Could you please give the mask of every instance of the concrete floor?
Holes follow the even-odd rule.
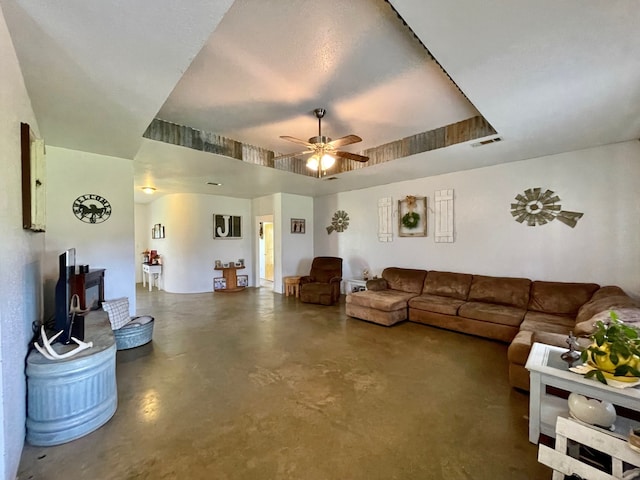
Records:
[[[114,417],[100,429],[80,439],[56,447],[25,446],[18,476],[19,480],[98,479],[404,479],[550,479],[551,471],[537,462],[537,447],[527,442],[528,396],[508,387],[506,345],[408,322],[388,328],[349,318],[344,314],[344,303],[331,307],[308,305],[263,288],[234,293],[175,294],[137,289],[138,313],[151,313],[156,319],[153,343],[117,354],[118,409]]]

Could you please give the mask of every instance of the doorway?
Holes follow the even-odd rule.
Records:
[[[274,275],[274,228],[272,216],[259,217],[259,249],[258,253],[259,271],[259,286],[273,289]]]

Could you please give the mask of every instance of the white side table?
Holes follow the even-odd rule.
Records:
[[[366,290],[366,285],[367,281],[362,279],[345,279],[345,293],[347,294],[363,290]]]
[[[568,366],[560,357],[567,349],[534,342],[525,367],[530,372],[529,441],[534,444],[538,443],[540,434],[555,437],[556,420],[560,416],[565,417],[569,415],[568,403],[566,399],[547,393],[547,386],[555,387],[566,392],[573,392],[593,398],[610,402],[615,406],[620,406],[636,412],[640,411],[640,390],[636,387],[622,389],[603,384],[594,379],[586,379],[582,375],[569,371]],[[630,429],[640,427],[640,422],[624,417],[618,412],[615,428],[615,434],[627,435]]]
[[[142,266],[142,271],[143,287],[146,287],[146,281],[148,278],[149,286],[149,291],[152,291],[153,284],[155,279],[156,286],[160,291],[160,281],[162,274],[162,265],[153,265],[144,263]]]
[[[597,479],[604,478],[609,479],[638,478],[632,472],[638,473],[638,469],[633,467],[640,467],[640,454],[629,448],[626,440],[613,436],[607,430],[591,426],[570,418],[557,417],[555,450],[544,445],[540,444],[538,458],[539,462],[554,469],[553,480],[563,480],[566,475],[578,474],[581,478]],[[580,446],[576,451],[575,444],[583,445],[599,451],[611,457],[611,475],[607,472],[597,469],[580,457]]]

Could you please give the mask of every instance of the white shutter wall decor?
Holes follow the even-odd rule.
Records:
[[[454,189],[448,189],[446,190],[440,190],[435,192],[435,233],[434,237],[436,243],[454,243],[454,237],[453,210],[454,193]]]
[[[393,241],[392,218],[393,209],[392,197],[383,197],[378,200],[378,238],[380,242],[389,242]]]

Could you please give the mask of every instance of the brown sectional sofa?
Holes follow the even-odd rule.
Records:
[[[510,343],[508,352],[510,384],[525,391],[529,389],[529,373],[524,367],[533,342],[540,342],[566,347],[566,338],[571,330],[577,336],[589,336],[597,319],[607,319],[611,309],[615,309],[624,321],[640,321],[640,307],[618,287],[601,287],[597,284],[535,281],[523,278],[497,277],[459,273],[407,269],[392,267],[384,270],[381,279],[367,282],[367,291],[350,293],[347,297],[346,310],[347,315],[387,326],[406,320],[462,332]]]
[[[346,301],[346,313],[350,316],[370,321],[382,325],[389,326],[407,319],[407,303],[409,299],[418,295],[422,292],[426,271],[391,267],[384,270],[380,279],[371,280],[367,282],[367,291],[359,292],[363,295],[348,295]]]
[[[515,336],[526,312],[530,283],[527,279],[485,276],[445,272],[429,271],[425,283],[424,293],[409,301],[409,320],[417,322],[508,342]]]
[[[623,290],[616,286],[608,286],[597,288],[593,291],[588,286],[594,284],[559,284],[557,292],[571,294],[564,297],[556,296],[557,303],[553,306],[547,305],[547,309],[564,311],[562,313],[548,314],[541,314],[537,312],[530,312],[526,317],[518,333],[511,343],[508,350],[509,368],[509,378],[512,386],[525,390],[529,390],[529,375],[525,365],[533,342],[543,343],[567,348],[566,340],[569,332],[573,332],[575,336],[586,338],[592,333],[597,320],[608,321],[610,310],[615,310],[619,317],[627,323],[640,324],[640,307]],[[571,290],[564,285],[574,285]],[[581,302],[585,297],[589,297],[587,301]]]

